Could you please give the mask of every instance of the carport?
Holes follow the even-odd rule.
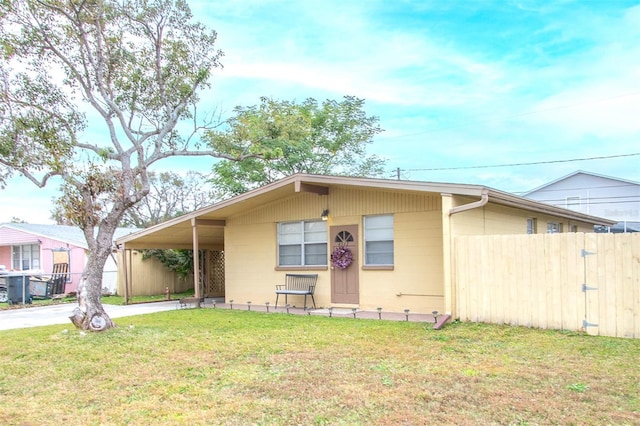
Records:
[[[233,198],[212,205],[117,239],[116,243],[123,256],[125,299],[127,300],[132,288],[135,284],[129,279],[130,274],[126,272],[130,266],[131,252],[135,250],[152,249],[192,249],[194,253],[205,251],[204,261],[209,265],[202,265],[199,256],[194,256],[194,279],[195,297],[200,298],[205,296],[224,297],[224,272],[225,226],[229,218],[257,207],[267,205],[298,192],[311,192],[316,193],[327,189],[307,184],[297,179],[275,182]],[[206,294],[206,280],[212,276],[204,276],[201,272],[203,266],[208,266],[207,270],[216,269],[215,276],[216,285],[223,294]],[[221,279],[223,288],[219,288]]]

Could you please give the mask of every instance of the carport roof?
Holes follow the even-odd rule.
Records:
[[[222,249],[224,245],[224,225],[226,220],[234,215],[292,195],[297,192],[311,192],[328,195],[329,187],[347,187],[407,192],[421,192],[481,197],[483,193],[488,193],[490,202],[563,217],[573,220],[595,224],[612,225],[612,221],[553,206],[482,186],[478,185],[364,178],[301,174],[296,174],[227,200],[212,205],[117,239],[116,243],[133,249],[156,248],[193,248],[194,229],[196,229],[199,249]],[[206,227],[206,232],[201,231]]]

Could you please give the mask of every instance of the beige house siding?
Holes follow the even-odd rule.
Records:
[[[332,188],[329,196],[327,196],[329,203],[330,216],[340,217],[343,216],[358,216],[376,214],[413,212],[424,211],[440,211],[441,205],[439,194],[427,194],[403,193],[391,191],[371,190],[351,188]]]
[[[527,218],[536,218],[537,226],[537,234],[547,233],[547,223],[553,222],[562,224],[562,232],[570,232],[574,224],[577,228],[577,232],[593,232],[593,225],[569,220],[554,216],[506,206],[497,205],[490,202],[486,206],[455,214],[451,220],[454,237],[466,235],[490,235],[527,234]],[[460,197],[454,197],[454,206],[462,205],[476,200]]]
[[[441,313],[444,309],[444,304],[442,234],[442,220],[440,211],[428,211],[430,212],[401,213],[394,215],[395,268],[387,283],[377,283],[381,278],[386,279],[380,271],[362,271],[371,274],[371,281],[378,287],[386,286],[394,289],[391,294],[387,293],[386,297],[376,299],[389,301],[394,311],[401,311],[408,308],[412,311],[429,312],[437,310]],[[374,299],[371,304],[376,304]]]
[[[275,285],[281,283],[286,271],[277,269],[277,223],[294,220],[318,220],[323,209],[329,209],[328,227],[339,225],[358,225],[359,231],[360,269],[364,260],[363,216],[370,214],[394,214],[394,269],[389,271],[373,270],[360,270],[360,302],[358,306],[362,309],[374,309],[380,305],[386,310],[399,310],[408,309],[422,312],[443,309],[443,292],[442,287],[443,265],[442,259],[441,204],[439,194],[402,194],[389,191],[378,191],[347,188],[331,189],[329,196],[306,193],[299,193],[280,201],[266,205],[229,218],[225,226],[226,299],[242,303],[249,301],[253,303],[275,302]],[[319,273],[315,297],[318,306],[329,306],[331,298],[331,271],[327,268],[301,268],[294,271]],[[302,301],[292,297],[289,303],[298,304]]]
[[[279,274],[274,269],[277,253],[275,244],[273,243],[276,230],[275,223],[259,223],[257,224],[234,225],[228,224],[225,229],[225,238],[227,242],[225,250],[225,275],[226,301],[233,300],[240,304],[249,301],[262,304],[267,301],[275,302],[275,285],[279,283]]]

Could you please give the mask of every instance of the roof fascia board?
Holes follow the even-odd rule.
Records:
[[[582,222],[607,225],[618,223],[614,221],[608,219],[584,214],[570,210],[537,201],[515,196],[505,193],[497,191],[492,191],[489,199],[498,204],[514,207],[524,208],[533,211],[562,217]]]
[[[463,184],[454,184],[431,182],[423,182],[413,181],[366,178],[314,175],[309,175],[301,174],[300,177],[301,182],[313,184],[355,186],[359,187],[381,189],[441,193],[450,193],[458,195],[481,196],[484,186]]]

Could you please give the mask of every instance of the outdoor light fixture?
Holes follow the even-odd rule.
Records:
[[[248,309],[249,312],[251,309],[251,301],[247,301]]]
[[[233,308],[233,304],[234,300],[232,298],[229,302],[230,306],[231,311]]]
[[[405,309],[404,312],[406,317],[406,321],[408,321],[408,318],[410,310],[409,309]]]
[[[327,221],[328,219],[329,211],[328,209],[324,209],[321,214],[321,218],[323,221]]]
[[[269,313],[269,306],[270,302],[266,301],[268,302],[265,302],[265,306],[266,306],[267,313]]]
[[[433,311],[432,314],[434,318],[434,323],[438,323],[437,322],[438,311]]]
[[[331,318],[332,316],[333,307],[328,307],[329,315]]]
[[[381,319],[381,317],[382,307],[377,307],[378,315],[379,315],[379,319]]]
[[[356,316],[357,308],[352,308],[352,311],[354,319],[356,318]]]

